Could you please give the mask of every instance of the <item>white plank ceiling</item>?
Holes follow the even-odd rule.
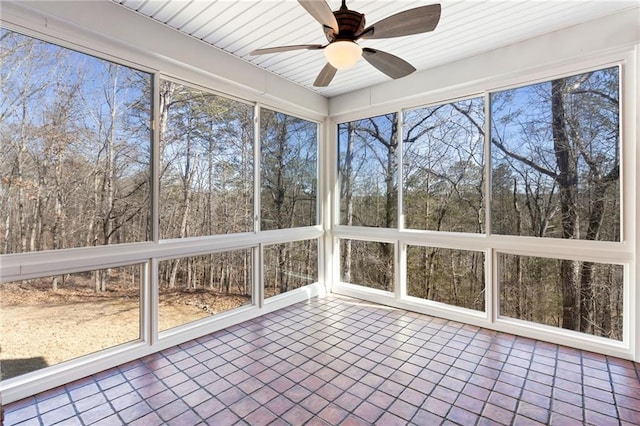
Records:
[[[361,59],[354,68],[338,72],[330,85],[325,88],[316,88],[311,85],[326,61],[321,50],[302,50],[250,57],[249,52],[258,48],[297,44],[325,44],[326,39],[320,25],[294,0],[112,0],[122,6],[210,44],[215,47],[328,97],[334,96],[384,82],[390,79]],[[359,45],[389,52],[409,62],[420,71],[511,44],[637,6],[639,0],[491,0],[487,1],[461,0],[439,0],[442,7],[441,20],[434,32],[385,40],[360,40]],[[365,14],[367,25],[403,10],[438,2],[438,0],[347,0],[348,8]],[[340,0],[327,0],[331,10],[340,8]]]

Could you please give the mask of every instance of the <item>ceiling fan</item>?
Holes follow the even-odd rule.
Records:
[[[401,58],[385,52],[367,47],[363,48],[356,43],[360,39],[378,39],[405,36],[433,31],[439,22],[441,11],[440,3],[409,9],[387,17],[370,26],[365,28],[365,15],[347,8],[345,0],[338,11],[332,11],[325,0],[298,0],[299,4],[322,25],[329,44],[314,44],[292,45],[258,49],[251,52],[251,55],[269,54],[295,50],[323,50],[328,61],[312,84],[317,87],[327,87],[339,69],[347,69],[354,65],[361,56],[375,68],[394,79],[403,78],[416,70],[413,66]]]

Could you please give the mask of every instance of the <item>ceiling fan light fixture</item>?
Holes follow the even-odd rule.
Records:
[[[352,41],[336,41],[331,43],[325,47],[324,52],[327,60],[335,69],[347,69],[354,66],[362,55],[363,50],[358,44]]]

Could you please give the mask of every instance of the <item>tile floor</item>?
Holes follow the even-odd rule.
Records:
[[[298,304],[67,385],[5,406],[5,425],[194,425],[198,424],[299,425],[430,425],[445,424],[476,425],[579,425],[640,425],[640,365],[626,361],[404,311],[377,306],[351,299],[332,296]]]

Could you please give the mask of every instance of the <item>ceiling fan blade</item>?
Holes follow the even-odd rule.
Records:
[[[322,25],[332,29],[334,34],[338,34],[339,30],[338,23],[329,5],[323,0],[298,0],[299,4]]]
[[[314,86],[319,87],[325,87],[329,85],[336,73],[337,69],[333,67],[329,62],[321,70],[313,84]]]
[[[313,44],[309,45],[296,45],[282,46],[267,48],[257,49],[250,52],[250,55],[258,55],[276,53],[295,50],[304,50],[302,49],[311,50],[321,49],[325,46],[318,44]]]
[[[363,58],[373,66],[385,74],[394,79],[402,78],[412,73],[417,70],[413,66],[404,60],[396,56],[382,51],[369,48],[363,48]]]
[[[436,27],[440,19],[441,11],[441,4],[434,4],[432,5],[424,6],[411,9],[392,15],[368,27],[361,33],[357,36],[366,39],[376,39],[397,37],[433,31]]]

